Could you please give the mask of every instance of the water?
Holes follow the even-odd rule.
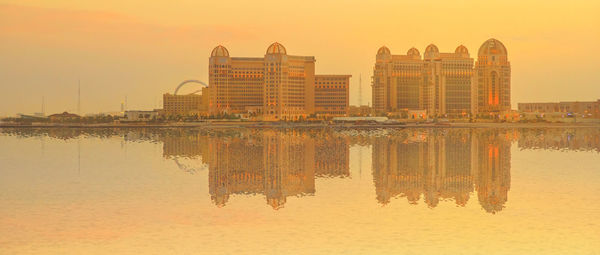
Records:
[[[541,129],[416,129],[361,131],[345,130],[283,130],[109,129],[5,129],[0,131],[0,254],[341,254],[600,254],[600,128]]]

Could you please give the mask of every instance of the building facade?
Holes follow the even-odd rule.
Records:
[[[414,48],[410,49],[406,55],[392,55],[390,51],[387,47],[383,46],[378,50],[372,80],[372,99],[374,112],[397,112],[401,110],[417,109],[421,109],[421,91],[423,84],[424,63],[418,50]]]
[[[471,94],[473,75],[473,60],[470,56],[466,47],[461,45],[456,48],[454,53],[440,53],[436,45],[431,44],[426,48],[424,56],[424,82],[422,92],[422,108],[426,110],[429,115],[433,116],[456,117],[465,117],[472,113],[471,106]]]
[[[458,46],[453,53],[442,53],[434,43],[427,46],[422,57],[416,48],[411,48],[406,55],[392,55],[389,49],[384,46],[378,50],[372,78],[372,100],[374,110],[379,113],[405,113],[416,110],[425,110],[428,117],[440,117],[465,118],[481,112],[500,112],[510,110],[510,64],[507,60],[507,53],[503,44],[494,39],[490,39],[483,44],[480,49],[477,63],[474,67],[474,59],[470,57],[468,49],[462,45]],[[486,93],[491,95],[486,97]]]
[[[600,98],[596,101],[585,101],[581,102],[577,101],[573,102],[561,102],[539,103],[519,103],[518,108],[519,112],[526,113],[555,113],[576,114],[583,117],[600,118]]]
[[[297,56],[287,55],[286,49],[280,44],[276,42],[268,47],[264,60],[264,68],[265,76],[264,89],[263,116],[265,120],[293,120],[307,117],[307,115],[314,113],[314,93],[315,71],[315,58],[311,56]]]
[[[208,115],[208,106],[209,92],[207,88],[202,88],[202,95],[192,94],[185,95],[163,94],[163,114],[168,116],[181,115],[179,116],[200,115]]]
[[[244,113],[251,108],[262,107],[263,103],[264,58],[244,58],[230,57],[228,50],[219,44],[211,53],[209,60],[209,86],[210,90],[209,103],[209,110],[211,114],[228,113]]]
[[[263,57],[231,57],[227,49],[222,46],[218,46],[213,50],[209,59],[209,88],[210,92],[209,109],[211,114],[228,113],[243,114],[251,111],[262,115],[263,120],[294,120],[305,118],[309,115],[316,113],[315,106],[316,97],[315,92],[316,85],[315,64],[315,58],[311,56],[300,56],[288,55],[284,46],[276,42],[269,46]],[[346,109],[338,109],[339,103],[336,98],[335,105],[329,112],[347,112],[348,85],[342,87],[347,91],[342,95],[338,95],[338,91],[326,91],[320,90],[320,96],[345,96]],[[323,75],[321,79],[341,79],[346,76]],[[325,107],[329,109],[329,104],[320,103]]]
[[[477,84],[474,90],[475,99],[473,100],[475,102],[474,112],[484,115],[492,114],[497,115],[503,112],[511,110],[511,68],[508,60],[506,47],[499,41],[495,39],[489,39],[481,46],[478,52],[478,59],[475,65],[475,79]]]
[[[349,82],[351,75],[315,75],[314,99],[315,109],[315,114],[319,116],[344,116],[349,114]]]

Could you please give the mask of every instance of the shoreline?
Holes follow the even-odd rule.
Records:
[[[283,129],[288,128],[323,128],[346,129],[391,129],[414,128],[600,128],[600,123],[596,122],[584,123],[467,123],[425,123],[419,124],[415,123],[397,124],[365,124],[343,123],[330,124],[326,123],[291,123],[269,122],[225,122],[176,123],[158,124],[134,124],[130,123],[122,124],[89,124],[71,123],[59,124],[55,123],[51,124],[38,124],[24,125],[9,123],[0,123],[0,128],[56,128],[60,129],[83,128],[121,128],[126,129],[149,128],[202,128],[211,129],[234,128],[279,128]]]

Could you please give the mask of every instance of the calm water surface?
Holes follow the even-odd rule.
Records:
[[[219,130],[171,129],[167,130],[15,129],[0,129],[0,254],[386,254],[600,254],[600,128],[549,129],[415,129],[364,131],[340,130]]]

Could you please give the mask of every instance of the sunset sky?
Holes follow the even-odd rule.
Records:
[[[453,52],[458,45],[464,44],[475,59],[478,48],[486,39],[495,38],[506,44],[512,68],[512,99],[513,109],[520,102],[584,100],[600,99],[600,1],[579,0],[563,1],[525,1],[521,0],[461,1],[434,0],[416,1],[352,1],[313,0],[295,1],[175,1],[107,0],[99,1],[51,0],[26,0],[10,1],[0,0],[0,116],[39,112],[43,96],[46,103],[46,113],[77,110],[77,80],[81,80],[82,113],[118,111],[126,95],[129,109],[146,109],[159,108],[163,92],[172,92],[178,83],[187,79],[208,80],[208,57],[213,47],[220,44],[226,46],[232,56],[263,56],[269,44],[278,41],[286,47],[288,54],[316,56],[316,74],[351,74],[351,105],[358,102],[358,77],[362,74],[362,103],[371,102],[370,79],[377,49],[383,45],[388,46],[393,54],[405,54],[410,47],[417,47],[422,53],[428,44],[435,43],[442,52]]]

